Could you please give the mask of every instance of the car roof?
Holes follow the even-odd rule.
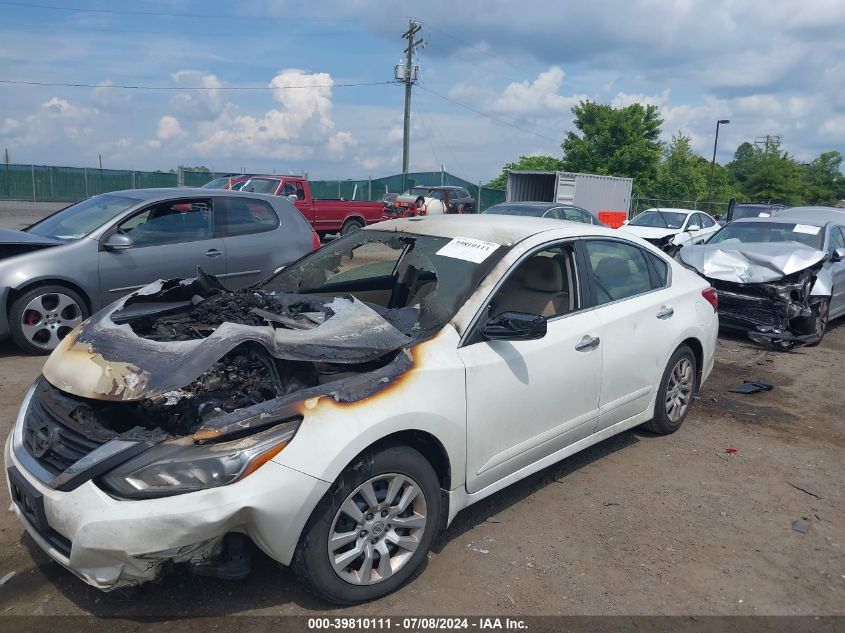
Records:
[[[704,213],[706,216],[706,212],[699,210],[695,210],[682,208],[660,207],[653,207],[644,210],[643,213],[648,211],[671,212],[687,214],[696,213]]]
[[[259,198],[271,201],[278,201],[282,198],[277,196],[257,193],[219,189],[212,189],[193,187],[186,187],[182,188],[153,188],[131,189],[108,192],[100,195],[108,195],[123,196],[145,202],[151,202],[176,198],[206,198],[210,196],[221,196]]]
[[[549,202],[527,201],[521,201],[519,202],[502,202],[492,206],[496,207],[500,206],[517,207],[522,207],[536,209],[547,209],[563,207],[575,207],[575,204],[565,203]]]
[[[587,234],[596,235],[619,236],[618,231],[595,225],[564,220],[530,217],[487,214],[446,214],[391,220],[367,226],[365,230],[392,231],[449,238],[462,237],[503,244],[514,244],[539,233],[555,230],[561,238]]]
[[[756,217],[742,218],[734,221],[738,223],[765,222],[784,223],[808,222],[818,225],[823,225],[831,222],[845,225],[845,210],[841,210],[830,207],[809,206],[807,207],[795,207],[786,209],[773,216],[765,217]]]
[[[416,188],[433,189],[448,189],[452,190],[462,189],[466,188],[461,186],[445,185],[426,185],[418,184],[411,187],[412,189]]]

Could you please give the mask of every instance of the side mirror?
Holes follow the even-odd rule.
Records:
[[[628,225],[630,221],[631,220],[626,219],[623,221],[623,225]]]
[[[286,196],[286,197],[291,203],[295,205],[298,201],[298,198],[296,194],[291,194]]]
[[[506,311],[487,320],[481,328],[481,333],[487,340],[530,340],[543,338],[547,331],[547,319],[540,315],[511,311]]]
[[[832,258],[832,262],[840,262],[845,260],[845,248],[837,248],[834,252]]]
[[[103,244],[104,249],[110,251],[126,250],[132,247],[134,243],[131,237],[125,234],[119,233],[114,233],[108,237],[106,241]]]
[[[687,227],[687,231],[692,232],[696,232],[700,230],[700,226],[696,224],[692,224]]]

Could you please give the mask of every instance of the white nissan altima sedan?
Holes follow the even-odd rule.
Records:
[[[462,509],[528,475],[615,434],[642,424],[660,435],[677,431],[690,410],[694,394],[711,371],[718,326],[715,291],[702,279],[639,238],[594,225],[522,217],[465,215],[412,218],[381,223],[335,240],[257,286],[230,292],[211,276],[156,282],[100,311],[61,341],[26,397],[4,452],[10,493],[25,530],[55,560],[91,585],[106,589],[148,581],[176,562],[198,573],[237,579],[248,572],[245,553],[254,545],[275,560],[293,567],[299,579],[326,599],[344,604],[370,600],[397,589],[419,569],[435,536]]]

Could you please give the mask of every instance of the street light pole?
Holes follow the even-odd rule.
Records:
[[[708,198],[712,205],[712,195],[714,172],[718,141],[719,133],[719,128],[721,124],[729,124],[731,120],[723,119],[721,120],[717,120],[716,130],[714,144],[713,156],[712,156],[710,172],[708,182]]]

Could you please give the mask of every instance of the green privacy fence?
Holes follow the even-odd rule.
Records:
[[[0,199],[58,202],[73,202],[101,193],[126,189],[160,187],[199,187],[217,177],[229,175],[233,172],[192,171],[180,168],[176,172],[120,170],[15,164],[2,164],[0,168]],[[417,185],[456,185],[465,187],[479,202],[482,210],[505,199],[505,191],[485,188],[443,171],[435,171],[393,175],[381,178],[321,180],[310,181],[314,198],[341,198],[349,200],[380,200],[387,191],[400,193]]]
[[[400,193],[416,186],[435,185],[451,185],[465,187],[473,197],[479,200],[481,210],[505,200],[505,191],[483,187],[446,172],[435,171],[431,172],[413,172],[406,175],[401,174],[385,177],[356,180],[350,179],[325,180],[309,181],[315,198],[341,198],[349,200],[380,200],[387,192]]]

